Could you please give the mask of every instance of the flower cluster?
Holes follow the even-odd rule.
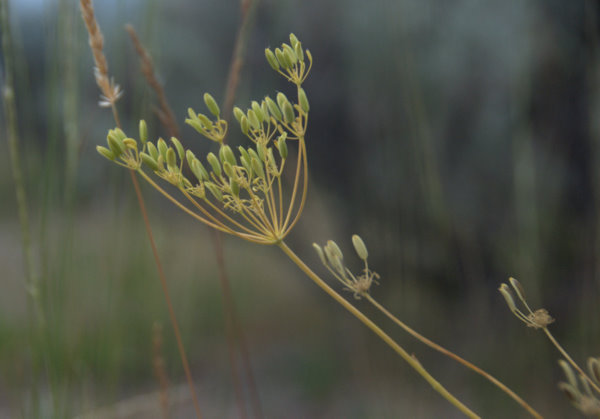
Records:
[[[273,53],[268,48],[265,53],[269,64],[296,86],[297,98],[292,103],[284,93],[278,92],[274,100],[268,96],[259,102],[254,100],[245,112],[237,106],[233,112],[242,132],[253,144],[249,147],[239,146],[236,151],[224,143],[227,132],[227,122],[222,119],[219,106],[210,94],[204,94],[204,101],[210,116],[189,109],[187,123],[203,136],[220,145],[217,153],[210,152],[202,162],[190,149],[186,150],[178,139],[173,137],[168,142],[161,138],[154,142],[148,141],[147,125],[142,119],[139,126],[139,143],[117,128],[109,131],[107,138],[108,147],[96,147],[99,153],[120,165],[136,171],[153,186],[182,209],[209,226],[256,243],[271,244],[280,242],[296,224],[303,209],[307,190],[307,163],[305,137],[308,122],[309,102],[302,85],[312,65],[312,57],[292,33],[289,44],[284,44]],[[152,174],[177,188],[192,205],[192,210],[181,203],[151,178]],[[292,190],[288,191],[283,187],[282,176],[288,160],[292,160],[294,178]],[[289,143],[295,143],[296,156],[291,158]]]

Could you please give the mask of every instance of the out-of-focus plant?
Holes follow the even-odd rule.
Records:
[[[591,357],[588,360],[588,374],[583,370],[560,344],[547,327],[555,321],[546,309],[542,308],[533,311],[527,302],[524,289],[519,281],[509,277],[510,288],[506,283],[502,283],[499,289],[512,313],[530,328],[541,329],[560,353],[564,359],[559,360],[559,364],[563,371],[567,380],[558,384],[559,389],[565,394],[574,406],[585,415],[590,416],[600,417],[600,359]],[[515,294],[522,307],[520,309],[514,299]]]

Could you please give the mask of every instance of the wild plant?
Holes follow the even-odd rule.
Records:
[[[519,281],[512,277],[509,278],[510,288],[506,283],[502,283],[499,290],[512,313],[528,327],[543,331],[547,337],[564,359],[558,361],[567,381],[558,383],[559,389],[565,394],[574,407],[587,416],[600,417],[600,358],[589,357],[587,362],[588,374],[582,369],[556,339],[547,327],[556,320],[549,313],[547,309],[543,308],[532,310],[526,299],[524,289]],[[516,295],[522,309],[517,304],[513,295]]]
[[[199,113],[190,108],[185,122],[218,147],[218,152],[210,152],[201,160],[177,138],[151,140],[144,120],[140,120],[137,140],[129,136],[118,126],[108,131],[106,147],[98,146],[97,151],[107,159],[138,174],[157,191],[190,216],[217,230],[254,243],[277,246],[311,279],[331,297],[349,311],[386,343],[426,380],[439,393],[468,417],[479,417],[445,388],[411,355],[362,312],[332,288],[319,276],[286,244],[285,239],[300,219],[307,198],[308,184],[308,167],[306,138],[310,105],[303,84],[310,72],[313,61],[310,51],[303,48],[297,37],[291,34],[288,42],[273,50],[266,48],[265,57],[270,67],[295,87],[295,97],[291,100],[282,92],[252,102],[247,109],[234,108],[233,113],[241,131],[250,141],[250,146],[239,146],[235,150],[225,142],[229,127],[212,95],[205,93],[203,99],[209,114]],[[367,247],[356,234],[352,239],[356,253],[366,266],[360,274],[354,274],[344,265],[342,252],[334,241],[330,241],[323,247],[313,245],[325,267],[358,299],[364,298],[413,336],[485,377],[515,400],[534,417],[542,416],[507,387],[489,374],[419,334],[402,322],[371,297],[369,292],[373,283],[378,283],[379,275],[369,268]]]

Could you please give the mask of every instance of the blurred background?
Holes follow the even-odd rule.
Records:
[[[594,0],[478,0],[298,1],[253,0],[246,34],[245,55],[235,102],[239,106],[290,87],[265,63],[264,47],[277,47],[292,31],[312,53],[315,62],[305,88],[312,106],[307,141],[310,171],[309,199],[301,222],[289,238],[289,245],[338,289],[313,252],[311,243],[334,239],[344,251],[350,268],[362,268],[352,252],[351,234],[360,233],[370,250],[370,266],[382,276],[372,295],[414,328],[498,377],[548,418],[580,417],[556,386],[564,378],[556,362],[560,356],[539,330],[528,329],[511,314],[496,288],[511,275],[523,282],[531,306],[547,308],[556,321],[550,329],[581,366],[600,349],[600,84],[600,5]],[[9,5],[20,154],[26,192],[34,278],[38,277],[44,322],[38,320],[27,293],[23,243],[6,136],[6,120],[1,118],[0,167],[0,418],[37,417],[161,417],[155,361],[162,360],[168,381],[172,417],[193,417],[185,379],[152,255],[128,173],[103,159],[94,151],[114,125],[110,111],[100,107],[87,35],[76,0],[0,0]],[[374,335],[324,294],[278,250],[224,236],[225,261],[264,417],[325,418],[450,418],[462,417]],[[131,22],[150,54],[182,130],[180,140],[199,155],[211,151],[211,145],[183,123],[188,106],[203,112],[202,94],[208,90],[221,104],[242,12],[239,1],[142,0],[106,0],[95,4],[111,74],[125,91],[117,106],[126,132],[136,132],[139,118],[147,119],[151,137],[167,136],[156,115],[156,97],[146,84],[124,25]],[[144,185],[143,191],[205,417],[256,417],[247,381],[237,398],[231,371],[241,364],[229,357],[222,295],[210,231]],[[452,391],[483,417],[527,417],[522,409],[486,381],[410,338],[369,306],[344,295],[373,318]],[[233,123],[229,143],[236,146],[244,141]]]

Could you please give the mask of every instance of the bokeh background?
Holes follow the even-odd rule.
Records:
[[[264,47],[277,47],[293,31],[314,56],[314,68],[305,86],[311,105],[308,143],[311,188],[303,219],[289,238],[290,245],[318,272],[325,274],[310,244],[336,239],[351,266],[360,269],[351,248],[350,235],[360,233],[370,249],[370,265],[382,276],[372,295],[417,330],[496,375],[549,418],[579,417],[556,387],[562,376],[557,364],[558,354],[541,333],[525,327],[510,313],[496,288],[511,275],[521,280],[533,307],[546,307],[557,321],[550,329],[579,363],[599,354],[600,342],[600,55],[600,5],[594,0],[454,0],[296,1],[254,0],[236,103],[244,108],[253,99],[290,88],[264,61]],[[103,159],[94,151],[114,125],[110,111],[98,107],[99,93],[92,74],[93,63],[77,0],[0,0],[9,4],[21,162],[25,178],[34,264],[46,321],[41,330],[27,299],[21,234],[6,137],[6,120],[1,119],[0,166],[0,417],[161,417],[157,393],[161,385],[153,370],[155,323],[162,324],[162,357],[168,378],[173,417],[192,417],[193,413],[158,277],[128,173]],[[377,338],[319,290],[277,249],[223,238],[227,269],[265,418],[449,418],[461,416]],[[147,119],[152,137],[166,134],[155,115],[156,97],[146,84],[124,25],[131,22],[150,53],[178,120],[183,122],[188,106],[203,110],[202,95],[206,90],[222,101],[241,13],[239,1],[142,0],[96,1],[110,73],[125,91],[118,108],[126,131],[135,132],[139,118]],[[209,230],[180,212],[150,188],[143,189],[205,417],[241,417],[234,390],[215,255]],[[361,301],[354,301],[420,360],[446,386],[485,418],[527,417],[516,404],[484,380],[411,339]],[[201,154],[212,147],[188,127],[183,127],[181,141]],[[253,417],[247,385],[242,390],[248,417]],[[230,144],[244,141],[233,123]]]

